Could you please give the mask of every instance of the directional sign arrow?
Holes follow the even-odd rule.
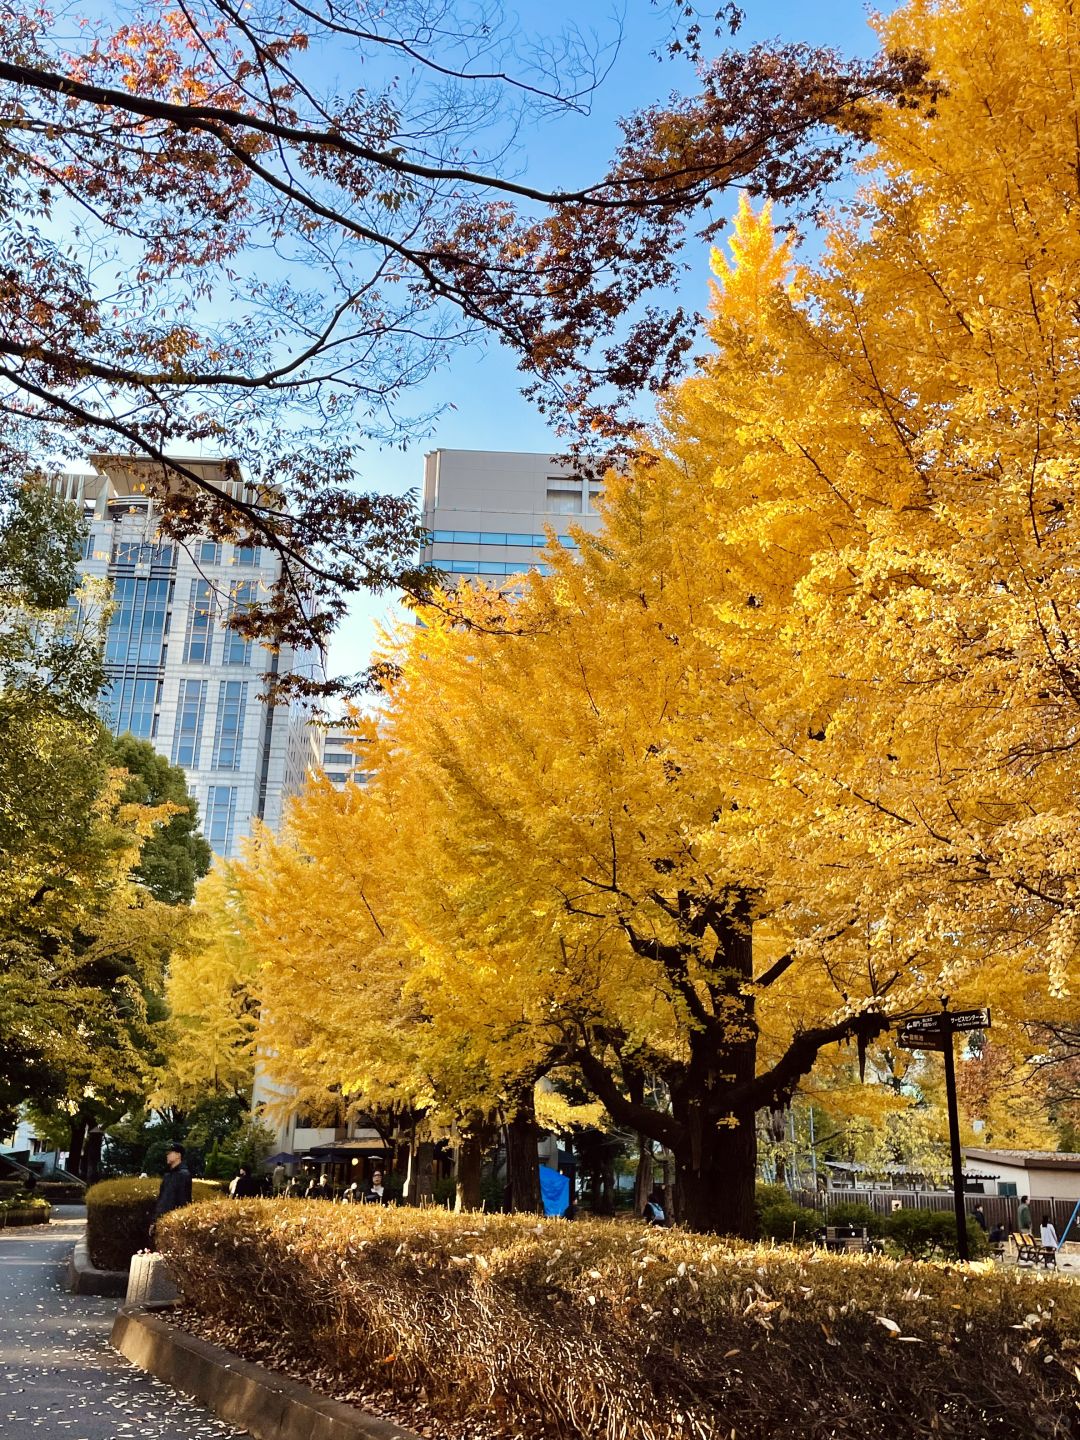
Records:
[[[951,1028],[955,1031],[966,1031],[990,1028],[991,1020],[989,1009],[980,1009],[961,1012],[954,1012],[950,1014]]]
[[[903,1032],[897,1036],[897,1042],[900,1047],[915,1051],[943,1051],[948,1041],[948,1037],[941,1032],[921,1032],[909,1033]]]
[[[933,1032],[944,1031],[947,1016],[945,1011],[912,1017],[903,1022],[904,1033],[913,1033],[929,1031]]]

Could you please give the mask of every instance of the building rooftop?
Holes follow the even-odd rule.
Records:
[[[999,1163],[1029,1169],[1051,1169],[1071,1171],[1080,1171],[1080,1153],[1011,1149],[991,1149],[964,1147],[964,1157],[985,1164]]]

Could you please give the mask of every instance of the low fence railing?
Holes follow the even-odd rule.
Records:
[[[952,1212],[954,1198],[950,1192],[846,1188],[821,1192],[802,1190],[793,1191],[793,1199],[804,1206],[823,1212],[831,1206],[852,1203],[866,1204],[878,1214],[889,1215],[896,1207]],[[1078,1201],[1074,1198],[1036,1198],[1028,1202],[1036,1235],[1045,1215],[1051,1219],[1060,1240],[1080,1241],[1080,1214],[1073,1223],[1070,1234],[1064,1234]],[[981,1203],[989,1228],[1002,1223],[1010,1232],[1017,1229],[1017,1208],[1020,1200],[1015,1197],[966,1195],[965,1205],[969,1214]]]

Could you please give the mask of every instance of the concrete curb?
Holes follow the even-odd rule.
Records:
[[[118,1297],[126,1296],[128,1282],[128,1271],[107,1271],[94,1268],[90,1260],[85,1238],[76,1243],[68,1264],[67,1287],[73,1294]]]
[[[224,1420],[262,1440],[420,1440],[413,1432],[318,1394],[310,1388],[181,1331],[161,1317],[172,1307],[123,1306],[118,1313],[111,1334],[111,1345],[134,1364],[186,1394]]]

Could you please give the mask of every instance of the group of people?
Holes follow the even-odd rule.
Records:
[[[370,1184],[354,1182],[337,1195],[326,1171],[315,1175],[298,1175],[288,1178],[283,1163],[274,1167],[271,1178],[272,1193],[277,1196],[309,1199],[336,1200],[348,1204],[389,1204],[390,1200],[384,1185],[383,1171],[373,1171]],[[256,1180],[251,1176],[250,1167],[242,1165],[240,1174],[230,1188],[230,1193],[239,1198],[261,1193]]]
[[[982,1230],[986,1233],[991,1244],[1005,1244],[1009,1237],[1009,1229],[1005,1222],[999,1222],[990,1229],[982,1204],[976,1204],[972,1217]],[[1017,1208],[1015,1230],[1022,1235],[1033,1235],[1033,1218],[1029,1197],[1025,1195],[1020,1198]],[[1044,1214],[1041,1218],[1039,1230],[1039,1242],[1043,1249],[1057,1251],[1060,1243],[1056,1228],[1050,1215]]]

